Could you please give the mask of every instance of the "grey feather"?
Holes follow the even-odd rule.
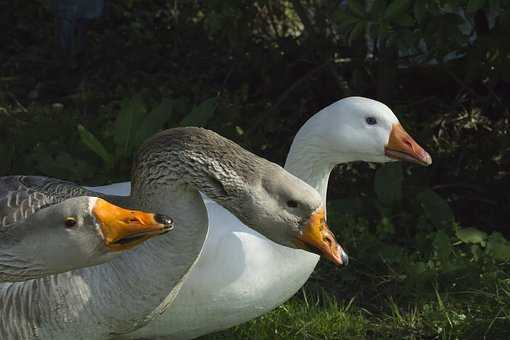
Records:
[[[23,221],[40,209],[50,205],[58,203],[70,197],[81,196],[91,192],[73,183],[51,178],[35,176],[8,176],[6,177],[0,177],[0,219],[1,221],[0,230],[6,228],[15,223]]]
[[[110,338],[112,333],[123,334],[139,328],[170,307],[186,275],[200,253],[207,231],[207,212],[199,193],[204,193],[231,211],[247,225],[255,228],[272,239],[283,244],[288,243],[306,218],[323,203],[319,194],[307,185],[275,164],[256,156],[243,148],[211,131],[197,128],[181,128],[164,131],[145,142],[136,156],[132,176],[132,196],[125,198],[106,196],[108,200],[120,205],[160,212],[175,218],[177,228],[170,234],[156,238],[106,264],[21,283],[0,285],[0,338],[27,338],[31,337],[52,338],[69,338],[77,335],[81,338]],[[68,182],[50,179],[25,178],[4,186],[16,192],[20,181],[25,186],[19,191],[38,192],[44,195],[3,195],[2,213],[11,218],[23,203],[30,207],[77,195],[101,196]],[[289,209],[285,203],[290,199],[300,201],[299,208]]]
[[[7,229],[14,224],[25,220],[30,216],[39,210],[46,207],[63,201],[71,197],[86,196],[91,196],[102,197],[113,203],[119,203],[119,205],[127,205],[125,197],[104,195],[86,189],[72,182],[47,177],[35,176],[6,176],[0,178],[0,232]]]

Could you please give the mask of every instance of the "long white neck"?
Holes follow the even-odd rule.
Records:
[[[125,333],[144,325],[154,314],[163,312],[173,300],[182,282],[183,276],[193,262],[190,258],[197,257],[201,249],[193,240],[202,243],[207,231],[207,213],[198,192],[178,191],[169,196],[158,194],[144,200],[153,202],[157,205],[144,204],[149,208],[173,217],[178,227],[168,234],[153,239],[105,264],[52,276],[41,279],[12,284],[8,283],[0,285],[0,339],[41,337],[46,338],[65,339],[77,334],[85,338],[108,338],[112,335]]]
[[[325,204],[327,201],[327,193],[329,177],[334,167],[338,164],[353,161],[349,156],[326,147],[322,136],[316,133],[316,131],[321,131],[320,125],[324,120],[319,119],[319,113],[309,119],[297,133],[290,148],[285,164],[285,169],[306,182],[317,190],[320,194]]]
[[[324,203],[327,201],[327,193],[329,177],[335,165],[318,155],[314,149],[308,145],[300,145],[292,144],[292,145],[285,164],[285,169],[294,175],[303,180],[317,190],[321,196]]]

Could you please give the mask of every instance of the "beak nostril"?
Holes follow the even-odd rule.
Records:
[[[140,224],[141,222],[140,220],[134,217],[130,217],[125,220],[125,223],[130,224]]]
[[[169,217],[165,215],[161,214],[155,214],[154,218],[157,223],[163,224],[166,226],[172,226],[173,224],[173,220]]]
[[[328,245],[328,247],[331,247],[333,243],[333,242],[329,236],[330,235],[326,235],[323,237],[323,241],[325,241]]]

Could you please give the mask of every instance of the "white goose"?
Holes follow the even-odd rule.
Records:
[[[128,336],[132,338],[143,338],[157,336],[168,336],[173,339],[188,339],[220,330],[245,322],[269,311],[289,299],[306,282],[320,258],[315,254],[278,245],[243,224],[235,217],[213,201],[205,199],[209,218],[209,232],[202,252],[196,265],[191,271],[172,307],[146,326]],[[356,161],[385,162],[405,160],[424,165],[431,165],[431,158],[405,131],[392,111],[383,103],[362,97],[350,97],[338,101],[325,108],[310,118],[299,131],[294,139],[284,168],[317,189],[325,203],[329,176],[332,170],[337,164]],[[123,182],[92,189],[110,194],[125,195],[130,194],[130,182]]]
[[[171,219],[162,215],[120,208],[98,197],[82,196],[65,199],[52,194],[48,189],[37,185],[50,180],[42,177],[10,176],[0,178],[0,282],[11,282],[24,281],[80,268],[91,266],[110,261],[114,257],[152,237],[167,232],[173,227]]]
[[[152,239],[104,264],[28,281],[0,284],[0,339],[108,339],[122,336],[139,328],[170,307],[187,274],[200,254],[208,229],[207,211],[199,192],[203,192],[233,213],[242,221],[278,243],[292,247],[311,247],[319,250],[339,264],[347,257],[327,227],[323,203],[319,194],[313,188],[275,164],[256,156],[230,141],[211,131],[197,128],[179,128],[161,132],[145,142],[137,154],[133,170],[133,191],[130,197],[107,197],[109,201],[138,209],[161,212],[175,220],[175,229],[170,233]],[[37,188],[47,188],[52,195],[64,198],[87,195],[92,193],[79,186],[55,179],[46,179],[33,184]]]

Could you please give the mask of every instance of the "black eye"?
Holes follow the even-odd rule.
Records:
[[[71,228],[75,226],[76,226],[77,222],[75,218],[71,217],[69,217],[65,219],[65,227],[67,228]]]
[[[291,200],[287,201],[287,206],[291,208],[296,208],[298,206],[298,202],[294,200]]]
[[[376,118],[372,117],[367,117],[366,119],[366,123],[370,125],[374,125],[378,123],[377,122]]]

